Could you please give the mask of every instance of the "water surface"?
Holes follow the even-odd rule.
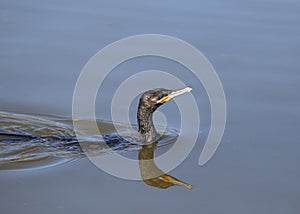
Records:
[[[31,115],[46,114],[71,115],[72,96],[77,77],[88,59],[107,44],[127,36],[146,33],[159,33],[178,37],[190,43],[201,50],[212,63],[219,75],[225,90],[228,107],[228,117],[226,129],[222,143],[215,156],[202,168],[197,163],[210,123],[210,113],[208,100],[204,90],[197,80],[183,68],[172,62],[155,58],[139,59],[120,66],[114,70],[100,90],[96,101],[97,117],[106,120],[110,120],[110,102],[113,92],[125,78],[138,71],[152,69],[164,70],[177,75],[188,85],[193,86],[193,94],[199,106],[201,117],[201,134],[192,152],[186,160],[170,173],[194,185],[193,190],[173,187],[163,191],[140,182],[129,181],[115,178],[101,171],[85,158],[58,166],[35,170],[0,172],[1,204],[1,212],[6,213],[131,213],[247,213],[251,214],[270,213],[299,213],[300,184],[299,159],[300,80],[299,71],[300,40],[299,42],[300,5],[299,1],[290,0],[260,1],[193,1],[177,3],[173,1],[72,1],[41,1],[29,0],[25,1],[3,0],[0,4],[0,110],[6,112],[27,113]],[[168,127],[180,130],[180,116],[173,102],[161,108],[168,119]],[[134,122],[137,105],[137,99],[132,104],[130,119]],[[189,136],[184,136],[185,141],[189,141]]]

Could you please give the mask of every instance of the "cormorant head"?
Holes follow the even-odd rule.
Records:
[[[167,102],[173,98],[178,96],[187,92],[189,92],[193,89],[190,87],[185,87],[187,88],[176,90],[171,90],[160,88],[147,91],[141,96],[139,106],[144,108],[151,112],[154,112],[158,107]]]
[[[152,119],[152,115],[153,113],[157,108],[170,100],[175,97],[190,91],[193,89],[189,87],[185,87],[187,88],[177,90],[159,89],[155,89],[147,91],[141,96],[138,109],[137,116],[138,123],[139,127],[139,131],[143,136],[146,142],[148,143],[156,141],[159,136],[158,135],[155,129]]]

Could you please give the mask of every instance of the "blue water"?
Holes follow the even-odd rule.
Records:
[[[210,113],[208,99],[201,85],[191,75],[181,77],[194,88],[193,92],[200,109],[202,133],[195,147],[186,160],[170,173],[194,185],[193,190],[175,187],[165,190],[160,190],[146,185],[142,182],[124,180],[113,177],[96,168],[88,159],[82,159],[57,166],[38,170],[5,172],[0,172],[0,197],[1,213],[106,213],[257,213],[280,213],[298,214],[300,210],[299,201],[300,196],[299,145],[300,93],[299,59],[300,41],[299,37],[300,7],[299,1],[268,0],[256,1],[193,1],[177,3],[170,1],[75,1],[11,1],[2,0],[0,4],[0,110],[19,113],[71,115],[73,90],[80,72],[85,64],[98,50],[119,39],[136,34],[155,33],[171,35],[187,41],[203,52],[215,68],[223,84],[227,100],[228,110],[228,120],[222,143],[216,154],[205,166],[200,167],[197,162],[209,129]],[[97,117],[110,120],[110,98],[114,90],[126,76],[139,70],[152,69],[161,69],[180,74],[183,68],[173,63],[149,57],[125,64],[115,69],[97,97]],[[168,118],[168,127],[180,128],[180,119],[175,105],[171,104],[162,108]],[[137,101],[135,99],[130,117],[134,121]]]

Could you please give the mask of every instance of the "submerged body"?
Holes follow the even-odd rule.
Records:
[[[37,168],[35,166],[51,165],[59,159],[69,159],[81,157],[85,157],[85,154],[81,147],[73,130],[72,120],[70,118],[54,116],[36,116],[4,112],[0,112],[0,170],[7,169]],[[99,155],[108,154],[112,152],[117,152],[138,151],[141,147],[142,140],[137,132],[132,132],[131,126],[124,124],[118,124],[105,121],[97,120],[98,126],[102,134],[101,141],[99,136],[94,136],[87,132],[81,136],[81,141],[84,145],[84,149],[89,151],[89,155]],[[175,142],[178,135],[174,130],[168,129],[159,140],[158,146],[164,146]],[[115,125],[122,133],[118,134]],[[44,159],[48,161],[40,161]]]

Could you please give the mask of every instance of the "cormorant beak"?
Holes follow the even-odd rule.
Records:
[[[192,185],[184,182],[169,175],[165,175],[167,174],[164,175],[159,177],[159,179],[165,182],[170,183],[174,185],[180,186],[190,189],[194,188],[193,187]]]
[[[167,102],[173,98],[183,94],[191,91],[193,89],[190,87],[185,87],[187,88],[172,91],[169,95],[165,96],[156,102],[159,103],[163,103]]]

